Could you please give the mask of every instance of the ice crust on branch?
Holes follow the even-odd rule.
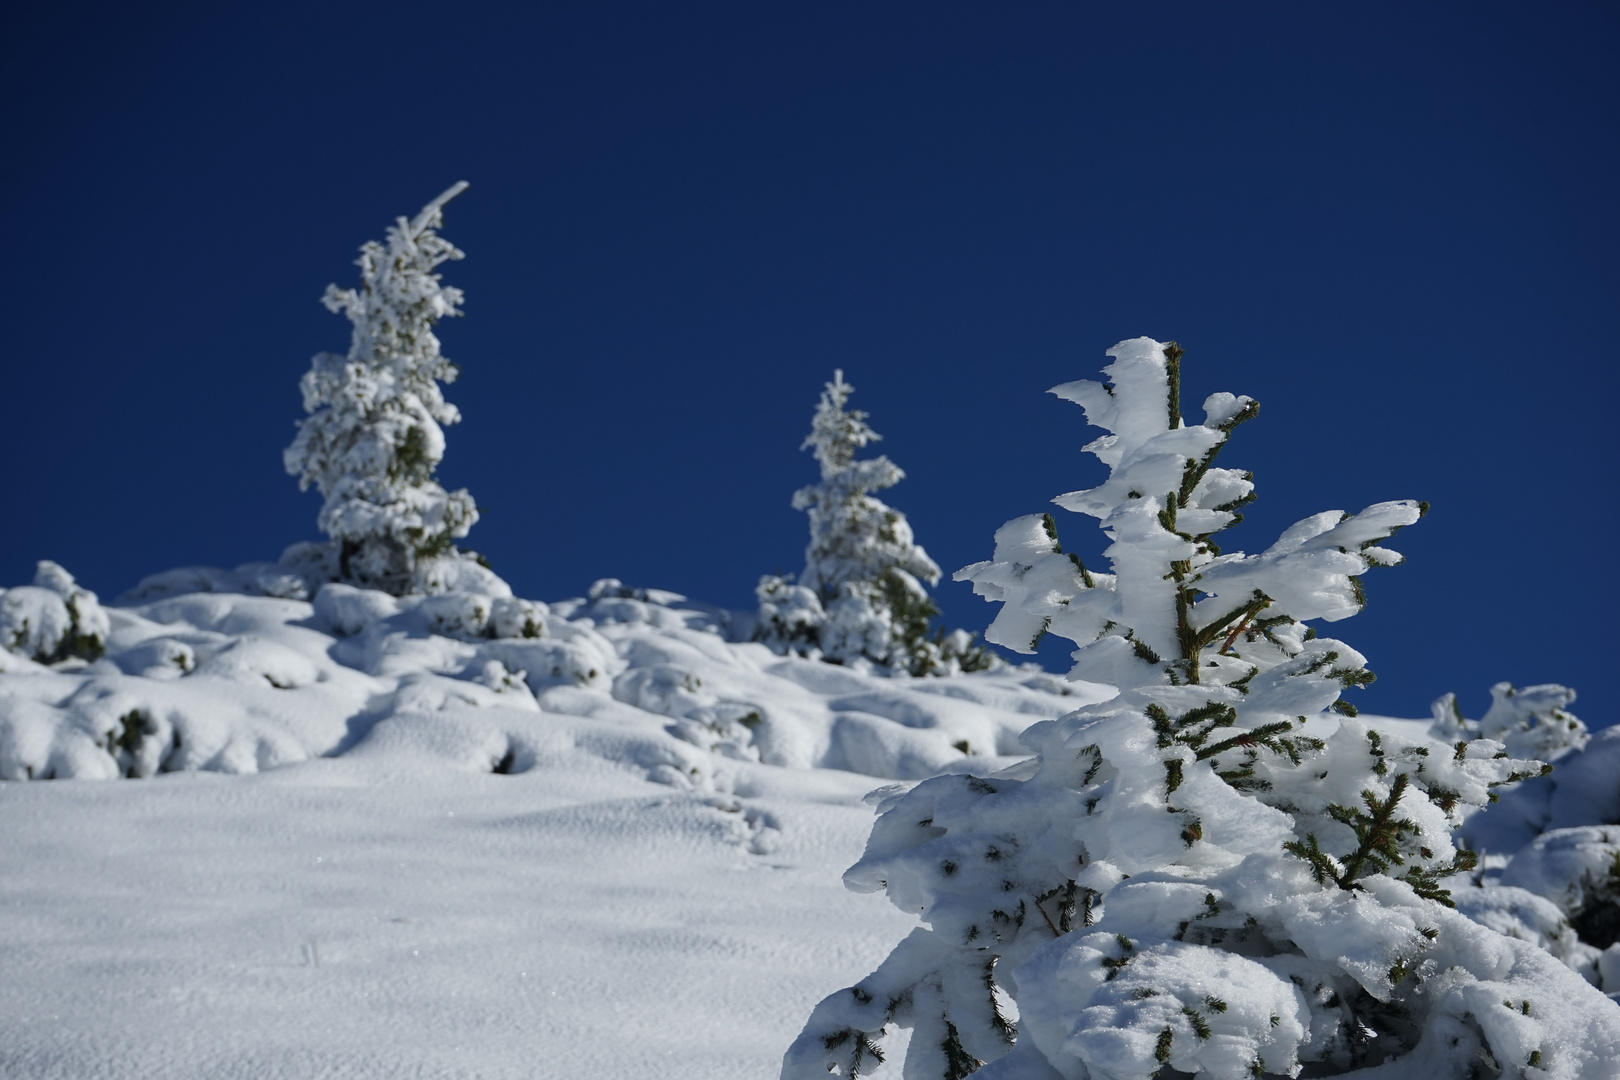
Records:
[[[325,499],[317,524],[335,542],[339,577],[346,582],[398,594],[442,592],[457,586],[471,557],[454,546],[478,519],[476,506],[466,490],[446,491],[433,476],[446,450],[443,428],[461,419],[455,406],[445,401],[439,384],[453,382],[459,369],[442,355],[432,326],[441,318],[460,315],[461,290],[441,285],[437,267],[464,254],[437,234],[444,205],[468,186],[462,181],[441,194],[412,219],[400,218],[387,230],[386,243],[368,242],[361,247],[359,289],[328,287],[322,301],[331,312],[344,314],[354,326],[348,355],[319,353],[300,383],[307,415],[283,457],[288,472],[299,478],[301,488],[316,487]]]
[[[903,1076],[958,1079],[973,1072],[997,1080],[1146,1080],[1166,1069],[1220,1079],[1351,1073],[1399,1061],[1400,1075],[1607,1078],[1620,1054],[1620,1013],[1582,978],[1531,942],[1509,940],[1452,908],[1447,881],[1474,862],[1451,838],[1463,808],[1486,804],[1496,788],[1545,771],[1544,762],[1510,758],[1501,743],[1481,737],[1454,747],[1367,728],[1341,693],[1371,680],[1364,657],[1342,642],[1316,636],[1303,619],[1339,620],[1361,609],[1360,573],[1401,559],[1378,544],[1426,509],[1408,500],[1306,518],[1260,555],[1223,554],[1212,539],[1254,494],[1251,475],[1213,464],[1232,430],[1258,412],[1253,400],[1222,393],[1207,399],[1204,425],[1187,426],[1178,413],[1181,349],[1143,338],[1116,345],[1106,383],[1079,381],[1055,388],[1108,433],[1088,446],[1111,470],[1102,486],[1059,497],[1058,505],[1097,518],[1111,541],[1104,574],[1064,551],[1051,516],[1018,518],[997,532],[995,557],[957,574],[1002,607],[988,638],[1028,652],[1046,631],[1077,642],[1072,678],[1116,685],[1117,695],[1024,732],[1033,760],[995,775],[937,777],[886,797],[862,859],[844,876],[850,889],[877,891],[924,922],[869,978],[822,1001],[783,1060],[787,1080],[872,1073],[894,1024],[914,1027]]]
[[[994,665],[993,655],[974,646],[970,634],[931,633],[930,620],[939,612],[925,587],[938,582],[941,570],[916,541],[904,515],[871,495],[896,485],[906,474],[885,456],[858,461],[856,452],[882,438],[868,425],[866,412],[845,408],[853,389],[839,369],[823,391],[802,449],[813,450],[822,480],[797,490],[792,506],[809,514],[810,536],[799,581],[770,575],[762,578],[757,589],[759,608],[758,639],[778,651],[816,652],[825,659],[841,663],[867,663],[916,675],[978,670]]]

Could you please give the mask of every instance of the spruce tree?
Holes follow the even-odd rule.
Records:
[[[1025,732],[1032,759],[995,776],[941,775],[886,798],[862,859],[844,877],[853,890],[879,891],[924,922],[866,979],[823,1000],[784,1059],[784,1078],[866,1075],[879,1065],[894,1024],[912,1027],[904,1077],[957,1080],[979,1069],[999,1080],[1146,1080],[1165,1071],[1220,1078],[1339,1074],[1401,1058],[1414,1075],[1603,1077],[1620,1050],[1620,1014],[1583,980],[1528,942],[1511,942],[1454,911],[1447,880],[1474,863],[1451,839],[1461,808],[1487,803],[1496,787],[1544,771],[1543,762],[1508,758],[1501,744],[1481,738],[1455,746],[1385,734],[1361,724],[1342,693],[1372,680],[1360,653],[1306,624],[1348,618],[1363,607],[1362,573],[1402,558],[1379,544],[1427,508],[1409,500],[1307,517],[1262,554],[1223,553],[1213,539],[1254,495],[1251,474],[1214,465],[1231,432],[1259,412],[1251,399],[1216,393],[1205,402],[1205,423],[1189,426],[1180,417],[1180,348],[1143,338],[1116,345],[1105,382],[1080,381],[1054,388],[1108,433],[1086,447],[1111,469],[1102,486],[1058,497],[1059,506],[1097,518],[1110,540],[1105,574],[1064,548],[1049,514],[1016,519],[997,532],[995,557],[957,573],[1002,607],[989,638],[1025,652],[1046,632],[1075,641],[1073,677],[1116,685],[1117,696]]]
[[[474,501],[465,490],[447,491],[433,477],[446,449],[443,428],[460,420],[458,409],[443,398],[440,384],[454,381],[459,369],[442,354],[432,326],[440,319],[461,314],[461,291],[441,284],[437,267],[464,254],[438,235],[444,205],[469,186],[460,181],[427,205],[413,219],[400,218],[387,230],[386,243],[368,242],[361,247],[359,289],[328,287],[322,301],[331,312],[344,314],[354,326],[347,356],[319,353],[300,383],[307,415],[283,458],[303,490],[315,485],[325,499],[317,524],[335,542],[339,577],[344,581],[396,594],[442,591],[454,582],[458,563],[474,558],[454,546],[479,518]]]
[[[822,479],[795,492],[792,506],[809,514],[810,538],[798,584],[770,575],[760,581],[760,639],[779,649],[818,649],[824,658],[844,664],[862,658],[881,667],[921,675],[946,669],[971,670],[991,665],[990,654],[931,629],[931,620],[940,612],[925,587],[937,583],[941,570],[916,541],[904,515],[871,495],[903,480],[905,473],[885,456],[860,460],[856,452],[881,438],[867,422],[867,412],[845,408],[854,389],[837,369],[833,382],[826,383],[802,448],[813,451]]]

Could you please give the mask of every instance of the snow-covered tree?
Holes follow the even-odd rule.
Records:
[[[1180,417],[1180,349],[1142,337],[1114,347],[1105,383],[1079,381],[1054,388],[1108,433],[1088,446],[1111,470],[1104,484],[1054,501],[1101,521],[1111,573],[1096,572],[1061,547],[1050,516],[1019,518],[997,532],[995,558],[957,573],[1002,608],[987,637],[1026,652],[1048,631],[1075,641],[1073,678],[1116,685],[1117,697],[1030,727],[1023,740],[1036,757],[995,776],[942,775],[886,797],[862,860],[845,875],[851,889],[877,891],[924,921],[871,976],[821,1002],[784,1060],[784,1078],[866,1075],[882,1061],[882,1040],[895,1024],[912,1027],[903,1076],[957,1080],[979,1069],[998,1080],[1143,1080],[1166,1071],[1218,1078],[1342,1074],[1400,1059],[1401,1076],[1609,1077],[1620,1054],[1620,1012],[1571,971],[1530,943],[1509,940],[1452,909],[1446,880],[1474,863],[1451,839],[1459,808],[1487,803],[1493,788],[1545,769],[1482,737],[1453,747],[1369,730],[1341,694],[1372,679],[1359,652],[1305,624],[1338,621],[1361,610],[1363,572],[1401,559],[1379,543],[1424,513],[1418,502],[1383,502],[1353,516],[1333,511],[1302,520],[1262,554],[1222,553],[1213,538],[1254,494],[1251,474],[1214,465],[1232,430],[1258,413],[1252,399],[1217,393],[1205,401],[1205,423],[1189,426]]]
[[[446,449],[443,428],[460,420],[456,407],[445,401],[439,384],[453,382],[459,369],[442,355],[432,327],[439,319],[460,314],[461,291],[441,284],[437,266],[464,254],[437,234],[444,205],[468,186],[460,181],[427,205],[412,219],[399,218],[387,231],[386,245],[368,241],[360,250],[361,286],[355,290],[329,285],[322,301],[331,312],[345,314],[354,326],[348,355],[318,354],[300,383],[307,415],[283,458],[304,489],[314,485],[325,499],[317,524],[335,542],[339,577],[344,581],[397,594],[444,591],[454,585],[462,565],[474,558],[454,547],[479,517],[473,499],[465,490],[447,491],[433,477]]]
[[[868,413],[845,408],[853,389],[839,369],[823,391],[802,449],[813,450],[822,479],[795,492],[793,508],[808,511],[810,526],[805,568],[797,583],[774,575],[762,578],[757,592],[760,605],[759,638],[777,649],[817,650],[826,659],[846,663],[862,658],[876,665],[920,675],[946,670],[974,670],[992,665],[991,655],[961,638],[931,631],[930,620],[939,613],[925,586],[938,583],[940,568],[915,541],[906,517],[870,494],[893,487],[906,474],[885,456],[858,461],[856,452],[881,438],[866,421]]]

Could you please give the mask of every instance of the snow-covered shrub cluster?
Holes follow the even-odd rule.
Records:
[[[758,643],[726,641],[725,630],[747,627],[730,613],[660,590],[627,588],[613,578],[593,584],[589,599],[553,604],[552,613],[588,623],[617,649],[627,668],[614,679],[611,694],[616,701],[671,718],[670,734],[723,758],[794,768],[837,768],[885,778],[913,779],[1018,753],[1017,736],[1033,721],[1061,714],[1076,703],[1112,692],[1108,688],[1059,684],[1042,672],[1001,670],[958,680],[908,679],[786,655],[779,657]]]
[[[1492,687],[1493,705],[1477,723],[1464,719],[1452,694],[1435,701],[1433,736],[1463,745],[1486,738],[1526,747],[1553,763],[1552,772],[1514,787],[1492,805],[1468,818],[1458,831],[1459,840],[1480,855],[1480,866],[1454,894],[1460,910],[1503,934],[1540,945],[1615,999],[1620,1001],[1620,728],[1610,728],[1593,737],[1569,709],[1575,691],[1555,684],[1517,689],[1503,682]]]
[[[444,205],[468,186],[462,181],[442,194],[412,219],[401,218],[388,229],[386,245],[368,241],[360,250],[361,288],[328,287],[323,301],[330,311],[345,314],[354,326],[348,355],[319,353],[301,382],[306,416],[285,455],[286,468],[306,489],[314,485],[325,499],[317,524],[334,542],[336,571],[342,581],[395,593],[452,591],[463,583],[464,566],[474,558],[454,547],[479,517],[467,491],[447,492],[433,477],[446,449],[443,428],[460,420],[457,409],[444,400],[439,384],[454,381],[458,368],[441,354],[432,328],[437,319],[460,314],[461,291],[441,285],[436,267],[463,254],[437,234]]]
[[[914,675],[946,674],[989,669],[999,662],[992,652],[976,647],[967,631],[931,631],[930,620],[940,612],[924,586],[938,583],[940,569],[916,541],[904,515],[870,494],[893,487],[905,473],[885,456],[857,460],[856,452],[881,438],[866,421],[867,413],[845,408],[853,389],[839,369],[824,389],[802,448],[812,450],[820,469],[821,482],[801,488],[793,496],[793,508],[808,511],[810,530],[805,569],[797,581],[768,574],[759,581],[757,639],[779,652],[794,651],[842,664],[863,663]]]
[[[1567,709],[1576,697],[1575,691],[1555,683],[1516,689],[1511,683],[1501,682],[1491,687],[1492,705],[1478,722],[1464,719],[1455,695],[1449,693],[1436,700],[1430,708],[1435,720],[1430,732],[1437,738],[1447,742],[1481,737],[1502,742],[1514,757],[1534,757],[1552,762],[1569,750],[1584,747],[1589,737],[1586,726]]]
[[[555,685],[606,687],[618,662],[611,647],[584,627],[548,618],[543,604],[460,593],[399,598],[331,583],[310,602],[201,591],[106,612],[105,656],[88,665],[14,664],[0,687],[0,779],[138,777],[180,769],[248,773],[342,750],[380,721],[430,702],[492,705],[538,713],[534,692]],[[446,756],[465,765],[460,750]]]
[[[882,1040],[895,1024],[912,1027],[903,1074],[909,1078],[983,1076],[1023,1080],[1147,1078],[1168,1070],[1220,1078],[1343,1073],[1392,1063],[1381,1075],[1611,1077],[1620,1053],[1620,1013],[1589,984],[1534,944],[1495,933],[1452,908],[1446,880],[1475,863],[1450,835],[1464,807],[1485,805],[1494,789],[1545,769],[1483,736],[1451,747],[1367,728],[1340,694],[1372,679],[1359,652],[1305,624],[1347,618],[1363,606],[1359,575],[1401,559],[1379,543],[1423,512],[1417,503],[1382,503],[1353,516],[1334,511],[1305,519],[1262,554],[1222,553],[1212,539],[1253,495],[1250,474],[1213,465],[1232,430],[1258,412],[1251,399],[1212,394],[1200,426],[1180,418],[1178,347],[1139,338],[1114,347],[1105,383],[1078,381],[1054,389],[1109,433],[1088,446],[1111,470],[1104,484],[1054,501],[1101,520],[1112,573],[1093,572],[1061,549],[1050,518],[1020,518],[998,531],[995,558],[958,573],[1003,606],[987,637],[1026,651],[1047,631],[1077,642],[1072,677],[1118,686],[1118,695],[1029,729],[1022,741],[1037,756],[1000,774],[942,776],[887,795],[863,859],[845,875],[852,889],[878,890],[925,922],[869,978],[824,1000],[786,1056],[783,1076],[864,1075],[882,1061]]]
[[[0,657],[0,672],[6,671],[4,652],[46,664],[73,658],[93,661],[102,653],[108,632],[108,619],[95,594],[77,585],[72,575],[56,563],[46,560],[38,563],[33,585],[0,590]]]
[[[230,571],[194,566],[151,577],[121,606],[101,607],[56,566],[42,566],[39,585],[0,593],[9,610],[48,613],[54,633],[0,657],[0,779],[145,777],[178,769],[249,773],[325,755],[408,749],[458,768],[522,772],[556,737],[559,717],[588,720],[624,734],[596,741],[602,756],[670,784],[710,794],[731,794],[740,765],[843,769],[889,779],[918,779],[953,767],[1005,765],[1022,729],[1086,699],[1087,687],[1064,686],[1040,671],[1004,671],[961,680],[891,678],[772,653],[761,645],[726,640],[734,614],[662,590],[628,588],[612,578],[593,584],[588,597],[546,604],[514,597],[508,584],[484,570],[479,589],[399,596],[337,582],[314,585],[279,564],[252,564]],[[73,626],[95,626],[104,655],[92,662],[58,655]],[[63,614],[70,599],[79,613],[76,625]]]

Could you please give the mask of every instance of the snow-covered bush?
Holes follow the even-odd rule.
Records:
[[[1566,752],[1584,747],[1589,737],[1587,726],[1567,709],[1577,696],[1574,690],[1558,684],[1545,684],[1518,689],[1508,682],[1500,682],[1491,687],[1492,705],[1478,722],[1466,720],[1454,694],[1448,693],[1434,702],[1431,708],[1435,721],[1430,733],[1445,742],[1481,737],[1503,742],[1511,756],[1555,761]]]
[[[1046,631],[1077,642],[1072,677],[1119,686],[1118,696],[1028,729],[1022,741],[1037,757],[991,777],[945,775],[885,796],[863,859],[845,875],[851,889],[879,891],[924,921],[869,978],[822,1001],[784,1060],[785,1078],[864,1075],[882,1060],[881,1040],[893,1024],[912,1027],[904,1076],[960,1078],[980,1068],[999,1080],[1144,1080],[1165,1070],[1233,1080],[1266,1075],[1333,1075],[1400,1060],[1401,1075],[1609,1077],[1620,1054],[1620,1012],[1550,955],[1471,921],[1451,908],[1445,880],[1473,863],[1451,840],[1460,807],[1485,804],[1494,788],[1544,769],[1483,737],[1454,748],[1368,729],[1340,694],[1372,680],[1361,654],[1304,623],[1341,620],[1362,608],[1361,573],[1401,558],[1378,543],[1424,512],[1416,502],[1381,503],[1353,516],[1331,511],[1299,522],[1263,554],[1222,553],[1212,539],[1253,495],[1251,474],[1213,466],[1231,431],[1258,412],[1250,398],[1211,395],[1202,425],[1185,425],[1179,411],[1179,348],[1143,338],[1116,345],[1105,383],[1079,381],[1054,389],[1109,433],[1088,446],[1111,470],[1104,484],[1054,501],[1101,520],[1112,573],[1095,572],[1061,549],[1050,517],[1020,518],[998,530],[995,559],[957,574],[1003,607],[987,637],[1025,651]]]
[[[1559,756],[1552,774],[1527,782],[1504,794],[1497,803],[1468,819],[1459,833],[1470,846],[1484,853],[1508,855],[1521,849],[1546,831],[1595,825],[1620,825],[1620,728],[1611,727],[1591,737],[1584,747]]]
[[[108,619],[95,594],[77,585],[72,575],[56,563],[44,559],[38,563],[33,585],[0,590],[0,648],[39,663],[50,664],[70,658],[93,660],[102,654],[109,628]]]
[[[354,326],[348,356],[319,353],[300,383],[307,415],[284,456],[286,467],[305,490],[313,484],[325,498],[317,523],[336,545],[337,572],[341,580],[398,594],[449,591],[466,584],[461,564],[475,559],[454,547],[479,517],[472,497],[464,490],[448,492],[433,477],[446,449],[442,427],[459,421],[458,410],[444,400],[439,384],[454,381],[458,368],[441,354],[432,328],[437,319],[460,314],[461,291],[441,284],[436,267],[463,254],[437,234],[444,205],[468,186],[462,181],[443,193],[412,219],[399,218],[388,230],[386,245],[368,241],[360,250],[361,288],[328,287],[323,301],[330,311],[345,314]]]
[[[1580,939],[1599,951],[1620,942],[1620,823],[1550,830],[1515,855],[1500,874],[1502,886],[1523,889],[1551,900],[1570,922]],[[1620,986],[1604,988],[1620,991]]]
[[[803,655],[819,654],[820,632],[826,621],[826,615],[816,591],[780,576],[766,574],[760,580],[756,589],[758,608],[755,637],[780,653],[794,652]]]
[[[1491,806],[1469,818],[1458,831],[1459,839],[1482,856],[1469,888],[1456,892],[1459,908],[1486,925],[1537,943],[1620,1001],[1620,805],[1620,728],[1611,728],[1589,737],[1580,721],[1564,710],[1575,694],[1561,686],[1532,687],[1508,696],[1501,685],[1493,690],[1497,704],[1541,699],[1532,724],[1505,723],[1506,730],[1534,740],[1541,731],[1578,734],[1581,746],[1560,748],[1551,774],[1522,783]],[[1435,704],[1436,731],[1449,734],[1459,723],[1449,695]],[[1483,719],[1478,726],[1463,724],[1463,738],[1485,725]]]
[[[762,577],[757,592],[760,606],[757,638],[779,652],[794,651],[840,663],[863,662],[916,675],[988,669],[996,663],[993,654],[955,636],[931,630],[930,620],[939,613],[925,586],[937,583],[941,570],[915,540],[904,515],[871,495],[903,480],[905,473],[885,456],[857,461],[856,452],[881,438],[866,422],[866,412],[845,409],[853,389],[838,370],[824,389],[802,448],[813,450],[822,479],[795,492],[793,506],[809,513],[810,530],[805,567],[796,584],[777,576]]]

